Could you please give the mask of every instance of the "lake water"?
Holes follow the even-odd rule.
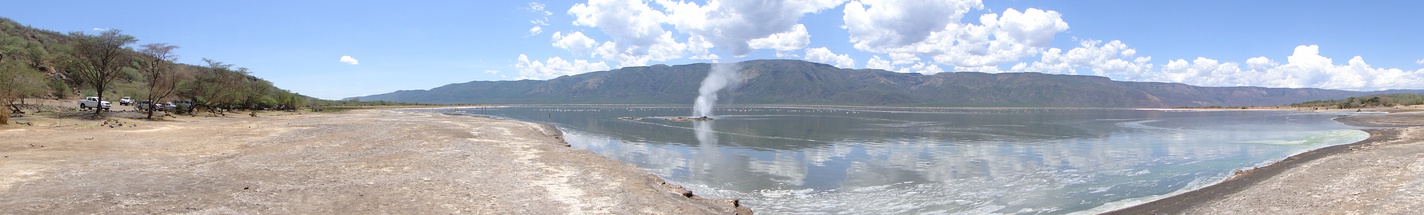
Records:
[[[1106,211],[1217,183],[1238,170],[1264,165],[1310,149],[1365,140],[1369,134],[1333,121],[1330,114],[1266,111],[1212,111],[1065,109],[742,107],[716,109],[715,121],[675,122],[666,118],[691,114],[691,109],[684,107],[586,106],[529,106],[521,107],[435,110],[448,113],[491,116],[552,124],[562,129],[569,144],[638,166],[702,196],[714,198],[737,198],[761,214],[857,214],[990,213],[1053,214]]]

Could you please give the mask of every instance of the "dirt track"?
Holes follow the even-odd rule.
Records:
[[[164,122],[129,120],[110,121],[52,120],[30,126],[0,126],[0,208],[9,213],[85,214],[90,213],[381,213],[422,214],[439,213],[524,214],[614,213],[619,214],[722,214],[738,212],[731,201],[683,197],[685,192],[638,168],[583,150],[567,147],[558,137],[558,130],[532,123],[460,116],[378,110],[361,110],[338,114],[322,114],[210,117],[184,117]]]

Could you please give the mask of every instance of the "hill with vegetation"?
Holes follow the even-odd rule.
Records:
[[[1384,94],[1349,97],[1344,99],[1322,100],[1317,100],[1293,104],[1290,106],[1299,107],[1316,107],[1346,109],[1351,108],[1384,107],[1419,105],[1424,104],[1424,94],[1412,93],[1399,93],[1397,94]]]
[[[1285,105],[1298,102],[1393,92],[1424,92],[1418,91],[1361,92],[1336,90],[1247,87],[1202,87],[1173,83],[1133,82],[1114,81],[1105,77],[1032,73],[1001,73],[955,72],[926,75],[911,73],[899,73],[874,69],[843,69],[824,64],[795,60],[753,60],[738,63],[740,83],[723,93],[721,103],[757,104],[928,106],[979,107],[1184,107]],[[661,65],[625,68],[560,77],[549,80],[491,81],[476,81],[446,85],[427,90],[407,90],[355,98],[366,101],[386,101],[455,104],[691,104],[702,79],[708,74],[711,64],[701,63],[675,66]]]
[[[276,87],[271,82],[252,75],[248,69],[210,59],[203,58],[203,65],[196,65],[176,63],[179,57],[172,52],[179,46],[162,43],[139,43],[137,38],[123,34],[118,30],[107,30],[97,34],[78,32],[63,33],[34,28],[0,16],[0,108],[0,125],[8,124],[10,114],[24,114],[24,106],[36,111],[52,109],[26,104],[26,99],[78,99],[91,96],[97,96],[113,103],[115,110],[128,110],[118,107],[120,98],[131,97],[133,101],[171,102],[177,107],[167,110],[177,114],[192,114],[201,110],[216,114],[238,110],[294,110],[308,107],[318,111],[334,111],[372,106],[411,105],[404,103],[377,101],[368,102],[320,100]],[[95,107],[92,117],[105,118],[103,110]],[[153,119],[152,108],[144,114]]]
[[[139,100],[151,100],[162,102],[177,100],[189,101],[199,109],[254,109],[295,108],[317,100],[276,87],[270,82],[251,75],[248,69],[204,58],[205,65],[193,65],[174,63],[179,58],[171,52],[180,47],[163,43],[138,44],[138,39],[115,30],[94,34],[80,32],[62,33],[29,27],[5,18],[0,18],[0,103],[8,104],[16,112],[15,103],[23,103],[25,98],[58,99],[72,99],[99,95],[118,105],[118,98],[127,96]]]

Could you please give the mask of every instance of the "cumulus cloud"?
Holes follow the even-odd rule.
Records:
[[[805,49],[805,59],[811,61],[830,64],[842,68],[855,68],[855,61],[846,54],[842,54],[838,55],[832,52],[828,49],[824,47],[820,47],[816,48]]]
[[[1250,70],[1254,70],[1263,71],[1270,68],[1278,65],[1279,64],[1263,56],[1257,57],[1250,58],[1246,60],[1246,68]]]
[[[945,31],[947,26],[958,25],[959,20],[970,10],[982,8],[983,4],[978,0],[922,1],[898,0],[886,0],[882,1],[852,1],[845,4],[843,20],[846,28],[856,48],[863,50],[879,50],[887,48],[901,47],[921,42],[934,32]]]
[[[776,57],[783,58],[797,57],[794,51],[803,49],[810,44],[809,34],[803,24],[797,24],[788,32],[774,34],[765,38],[759,38],[748,41],[749,47],[753,49],[772,49],[776,51]]]
[[[107,31],[108,29],[109,28],[104,28],[94,27],[96,28],[92,28],[91,30],[96,31]]]
[[[606,64],[602,62],[592,63],[585,60],[580,60],[568,61],[558,57],[552,57],[542,62],[535,60],[531,60],[525,55],[521,54],[515,67],[519,71],[520,79],[549,79],[567,75],[572,75],[596,71],[602,71],[610,69]]]
[[[1087,74],[1111,77],[1118,80],[1133,81],[1170,82],[1204,86],[1250,86],[1296,88],[1315,88],[1357,90],[1371,90],[1417,88],[1417,83],[1424,82],[1424,69],[1412,71],[1389,68],[1376,68],[1368,64],[1359,56],[1353,57],[1342,65],[1329,58],[1320,55],[1320,47],[1313,45],[1298,45],[1283,64],[1263,56],[1245,59],[1245,64],[1200,57],[1191,60],[1181,59],[1170,60],[1161,66],[1150,63],[1151,57],[1135,57],[1136,51],[1120,41],[1103,42],[1094,40],[1081,41],[1079,47],[1066,51],[1055,48],[1044,51],[1040,60],[1032,63],[1019,63],[1009,71],[1073,74]],[[1092,71],[1087,73],[1082,70]]]
[[[575,17],[574,24],[578,26],[594,27],[613,38],[616,47],[619,51],[638,52],[644,47],[652,46],[661,42],[659,38],[667,32],[660,24],[667,16],[638,0],[590,0],[589,2],[576,4],[567,12]]]
[[[789,53],[806,47],[809,43],[809,33],[797,21],[803,14],[817,12],[841,5],[845,0],[783,1],[737,0],[708,1],[704,3],[664,0],[651,1],[629,0],[592,0],[573,5],[567,12],[575,18],[573,25],[595,28],[612,38],[594,47],[593,55],[608,61],[618,62],[620,66],[636,66],[645,65],[650,61],[661,61],[686,57],[696,59],[715,59],[719,57],[710,50],[715,48],[737,56],[744,56],[754,49],[776,49],[780,56],[793,55]],[[667,29],[663,27],[670,26],[674,29]]]
[[[659,37],[655,38],[655,45],[635,48],[626,47],[612,41],[606,41],[595,49],[595,56],[601,56],[603,59],[618,62],[620,67],[636,66],[644,66],[650,61],[663,61],[681,58],[688,45],[676,42],[672,37],[672,32],[665,32]]]
[[[552,37],[553,43],[554,46],[560,48],[570,51],[573,55],[591,57],[598,43],[594,40],[586,36],[581,32],[576,31],[565,35],[561,32],[555,32]]]
[[[757,49],[773,49],[779,51],[789,51],[802,49],[809,45],[810,41],[809,33],[807,31],[804,25],[798,24],[793,27],[791,31],[774,34],[768,37],[755,39],[748,41],[750,48]]]
[[[1143,56],[1122,41],[1078,40],[1078,47],[1050,48],[1056,36],[1070,28],[1059,12],[1034,8],[989,11],[980,0],[919,1],[915,0],[819,0],[793,1],[715,0],[693,2],[677,0],[590,0],[570,7],[567,13],[573,17],[573,25],[597,30],[553,31],[551,46],[567,50],[577,58],[596,58],[602,61],[571,60],[555,57],[539,62],[521,54],[517,67],[524,78],[548,78],[604,69],[612,62],[621,67],[646,65],[653,62],[687,58],[705,60],[719,60],[719,54],[741,57],[755,50],[775,50],[778,58],[798,58],[845,67],[854,67],[857,62],[847,54],[835,54],[825,47],[809,48],[811,36],[806,25],[798,22],[801,16],[844,5],[843,27],[854,50],[868,54],[865,67],[908,73],[934,74],[947,70],[993,72],[1036,72],[1107,76],[1118,80],[1174,82],[1208,86],[1312,87],[1340,89],[1416,88],[1424,69],[1411,71],[1372,67],[1360,56],[1338,63],[1319,54],[1319,47],[1312,45],[1301,46],[1283,60],[1263,56],[1233,61],[1201,57],[1153,62],[1151,56]],[[549,14],[542,3],[530,3],[528,9],[546,16],[531,21],[530,35],[541,34],[546,28]],[[596,40],[585,33],[603,32]],[[1424,66],[1424,58],[1415,62]],[[1015,63],[1006,70],[1000,67]]]
[[[1135,49],[1129,48],[1127,44],[1117,40],[1104,43],[1098,40],[1081,40],[1079,46],[1066,52],[1058,48],[1051,48],[1041,53],[1040,60],[1031,64],[1020,63],[1012,67],[1009,71],[1022,72],[1037,72],[1067,74],[1107,76],[1110,74],[1135,78],[1139,78],[1152,68],[1149,57],[1137,57]],[[1079,71],[1079,69],[1086,69],[1089,71]]]
[[[854,47],[861,51],[890,54],[893,65],[909,65],[920,63],[922,56],[932,59],[933,63],[971,70],[998,70],[997,65],[1016,62],[1023,58],[1039,54],[1047,48],[1058,33],[1066,31],[1069,27],[1058,12],[1031,8],[1021,11],[1012,8],[1006,9],[1001,14],[989,13],[978,16],[978,24],[962,22],[968,12],[983,8],[982,2],[975,0],[941,1],[910,1],[891,0],[887,1],[853,1],[845,5],[844,27],[850,35]]]
[[[994,33],[996,37],[1002,40],[1032,47],[1047,47],[1056,33],[1064,31],[1068,29],[1068,24],[1061,19],[1061,15],[1055,11],[1047,11],[1034,8],[1030,8],[1022,12],[1009,8],[997,20],[992,19],[993,15],[986,15],[986,19],[980,19],[987,26],[998,26],[998,30]]]
[[[646,3],[638,0],[590,0],[589,2],[576,4],[567,12],[575,17],[574,25],[596,28],[613,39],[604,42],[593,49],[593,56],[601,57],[605,60],[618,62],[620,67],[645,65],[650,61],[661,61],[682,58],[687,50],[688,45],[677,41],[673,36],[673,32],[667,30],[662,27],[663,23],[667,21],[667,15],[655,9]],[[699,57],[708,57],[706,54]]]
[[[919,73],[928,75],[945,72],[944,70],[935,64],[922,62],[918,62],[913,65],[902,68],[894,71],[905,73]]]
[[[873,56],[868,60],[866,64],[866,68],[874,69],[889,70],[893,70],[893,67],[890,61],[882,59],[878,56]]]
[[[1291,56],[1287,56],[1287,63],[1267,70],[1265,74],[1257,77],[1270,78],[1262,81],[1267,82],[1268,86],[1291,87],[1314,87],[1334,89],[1365,90],[1411,88],[1417,88],[1419,83],[1424,82],[1424,69],[1409,71],[1398,69],[1375,68],[1367,64],[1361,56],[1356,56],[1347,61],[1345,65],[1336,65],[1332,59],[1319,55],[1319,47],[1315,45],[1303,45],[1297,47]]]
[[[340,57],[339,61],[343,63],[346,63],[352,65],[358,65],[358,60],[348,55],[343,55],[345,56]]]
[[[970,67],[993,66],[1017,61],[1022,58],[1032,56],[1046,49],[1055,35],[1068,29],[1068,24],[1061,19],[1061,15],[1053,11],[1047,11],[1031,8],[1021,12],[1011,8],[1005,10],[1002,16],[995,14],[985,14],[980,17],[981,25],[969,24],[960,26],[957,30],[949,27],[947,31],[933,33],[930,38],[921,43],[908,47],[927,55],[933,55],[933,59],[936,63],[961,67]]]
[[[1320,48],[1316,45],[1302,45],[1296,47],[1283,65],[1263,57],[1247,58],[1245,68],[1234,62],[1220,62],[1216,60],[1200,57],[1189,62],[1185,60],[1173,60],[1156,73],[1140,78],[1156,81],[1165,81],[1207,86],[1250,86],[1300,88],[1315,88],[1357,90],[1371,90],[1417,88],[1417,83],[1424,82],[1424,69],[1412,71],[1390,68],[1377,68],[1367,64],[1362,57],[1356,56],[1339,65],[1334,60],[1320,55]]]
[[[1424,59],[1420,59],[1414,62],[1417,64],[1424,65]]]
[[[687,49],[691,54],[690,58],[695,59],[715,60],[719,58],[719,56],[711,52],[711,50],[714,45],[703,37],[701,36],[694,35],[689,37],[687,44]]]
[[[891,59],[893,65],[901,65],[912,64],[920,61],[922,59],[914,53],[900,52],[891,52],[893,53],[888,53]]]
[[[667,22],[683,32],[704,37],[713,43],[715,47],[739,57],[748,54],[753,48],[750,44],[751,40],[769,37],[775,34],[796,31],[797,21],[803,14],[817,12],[841,5],[845,0],[774,1],[748,0],[734,0],[708,1],[706,5],[701,5],[691,2],[675,2],[668,0],[657,0],[658,4],[667,10]]]

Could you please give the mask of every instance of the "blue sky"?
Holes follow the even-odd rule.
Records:
[[[1424,16],[1417,11],[1424,3],[1413,1],[1330,2],[1326,1],[862,1],[817,0],[795,1],[658,1],[596,0],[592,1],[252,1],[221,2],[195,1],[7,1],[0,15],[29,26],[63,32],[120,29],[146,43],[167,43],[179,46],[180,63],[200,64],[205,57],[247,68],[280,87],[320,98],[335,99],[479,80],[543,79],[628,66],[739,61],[753,59],[800,59],[851,68],[872,68],[928,74],[959,71],[1052,73],[1108,76],[1114,80],[1172,82],[1211,86],[1310,87],[1347,90],[1424,89],[1424,29],[1414,27]]]

